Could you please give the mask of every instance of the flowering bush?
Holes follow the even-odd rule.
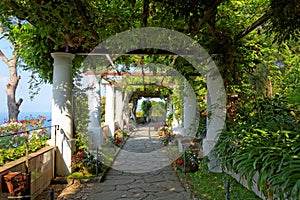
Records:
[[[19,122],[8,122],[1,125],[0,126],[0,135],[3,136],[0,140],[0,149],[15,148],[21,145],[26,141],[27,137],[27,132],[21,132],[25,129],[24,124],[23,124]],[[17,133],[20,132],[20,134],[12,135],[10,134],[15,133]]]
[[[166,135],[166,136],[161,138],[161,142],[165,145],[166,145],[173,141],[173,139],[177,136],[174,134],[170,134]]]
[[[193,172],[198,171],[199,165],[203,156],[200,150],[201,149],[193,148],[189,148],[191,149],[187,149],[185,155],[185,159],[186,171],[189,172]],[[174,170],[178,170],[183,171],[184,169],[184,154],[182,154],[179,158],[172,163],[172,167]]]
[[[169,129],[168,125],[165,125],[159,130],[158,135],[161,139],[161,142],[165,145],[169,144],[175,137],[176,135],[172,133],[173,132]]]
[[[100,169],[101,164],[99,160],[97,160],[96,156],[88,151],[84,150],[86,151],[79,151],[74,155],[72,156],[71,165],[72,172],[82,172],[85,174],[83,175],[88,175],[95,174],[96,170],[96,165]]]
[[[108,138],[108,141],[112,144],[116,145],[117,147],[121,147],[124,142],[123,138],[119,138],[111,136],[111,137]]]
[[[49,138],[49,133],[45,128],[41,128],[46,119],[47,118],[40,116],[36,118],[30,117],[26,117],[25,119],[18,121],[13,120],[5,121],[4,124],[0,125],[0,166],[6,162],[14,160],[25,155],[26,150],[25,145],[26,140],[30,141],[29,142],[29,152],[34,152],[39,149],[47,145],[47,141]]]
[[[109,137],[108,139],[109,143],[116,145],[117,147],[121,147],[124,143],[126,139],[127,138],[129,137],[127,131],[125,130],[120,129],[116,131],[115,132],[114,136]]]

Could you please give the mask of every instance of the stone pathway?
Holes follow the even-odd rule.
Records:
[[[91,194],[89,195],[88,199],[93,200],[103,199],[104,200],[135,200],[139,199],[148,200],[152,199],[159,200],[185,200],[189,199],[185,190],[175,172],[171,169],[166,152],[166,147],[163,148],[152,126],[150,130],[148,126],[140,127],[133,135],[132,134],[117,157],[111,169],[107,173],[103,182],[99,184],[95,184]]]

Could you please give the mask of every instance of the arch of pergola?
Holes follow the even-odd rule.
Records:
[[[98,83],[102,81],[96,77],[105,77],[106,81],[99,84],[105,87],[106,94],[105,95],[106,99],[105,112],[105,124],[109,126],[109,135],[112,136],[115,130],[115,125],[121,128],[129,124],[130,116],[134,115],[134,119],[138,100],[142,98],[161,98],[168,99],[172,94],[172,89],[178,85],[177,84],[164,81],[167,76],[172,76],[174,75],[160,74],[155,74],[151,72],[137,73],[138,72],[130,73],[125,73],[119,74],[111,72],[107,73],[95,74],[93,71],[83,73],[84,75],[94,86]],[[184,121],[187,128],[195,119],[189,116],[195,116],[195,107],[197,104],[195,100],[193,102],[194,106],[188,105],[192,103],[189,99],[196,97],[192,88],[190,93],[186,93],[182,103],[186,117]],[[94,110],[93,113],[100,112],[95,108],[99,107],[99,100],[101,97],[97,96],[102,93],[97,92],[99,87],[93,88],[94,92],[89,94],[90,110]],[[110,76],[117,77],[143,77],[140,83],[136,82],[131,84],[115,81],[108,81]],[[147,77],[159,77],[159,83],[155,83],[144,80]],[[96,116],[94,119],[90,119],[92,125],[94,128],[97,123],[95,124]],[[96,144],[101,146],[101,141]],[[178,84],[188,84],[184,82]],[[132,108],[128,108],[130,103]],[[98,131],[92,135],[97,135]],[[193,109],[188,109],[190,106]],[[174,109],[172,105],[168,105],[170,106]],[[91,113],[90,116],[94,116]]]
[[[59,124],[66,134],[66,135],[57,134],[56,137],[56,144],[62,144],[57,146],[62,153],[60,159],[66,164],[64,165],[57,166],[57,174],[66,174],[70,172],[68,167],[71,163],[71,156],[74,149],[73,126],[72,97],[72,60],[75,55],[68,53],[51,53],[52,57],[54,58],[53,91],[52,118],[52,124]],[[151,86],[151,92],[142,91],[137,89],[131,90],[129,91],[121,87],[123,83],[116,82],[112,83],[107,82],[102,84],[105,88],[106,94],[105,119],[105,123],[109,128],[109,135],[113,135],[115,131],[115,124],[117,123],[119,127],[123,128],[124,124],[128,124],[129,122],[130,113],[126,113],[128,110],[128,102],[137,100],[130,98],[134,95],[138,100],[141,97],[161,97],[159,91],[152,90],[155,88],[159,89],[167,87],[171,95],[172,89],[177,84],[171,83],[143,83],[133,84],[131,88],[135,86],[141,86],[145,88]],[[89,110],[89,118],[88,133],[91,141],[93,141],[91,148],[96,148],[103,145],[103,135],[100,123],[99,122],[97,116],[99,112],[101,93],[99,93],[100,87],[98,77],[113,76],[143,76],[147,77],[156,76],[166,77],[162,74],[152,74],[148,72],[143,74],[138,73],[117,75],[113,72],[108,73],[96,74],[93,72],[85,72],[84,77],[88,80],[88,84],[93,84],[93,87],[87,91]],[[184,129],[191,125],[195,120],[197,110],[195,107],[197,104],[194,92],[190,87],[189,91],[185,85],[185,93],[183,105],[184,111],[184,116],[183,125],[178,132],[184,136],[188,131]],[[178,130],[179,127],[174,127]],[[53,145],[55,141],[52,140]]]

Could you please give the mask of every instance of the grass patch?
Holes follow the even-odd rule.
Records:
[[[88,174],[88,175],[82,172],[75,172],[71,174],[67,177],[70,179],[89,179],[97,176],[90,174]]]
[[[208,171],[207,164],[207,160],[205,157],[202,161],[199,167],[199,171],[195,173],[187,173],[185,176],[183,172],[178,172],[179,177],[181,178],[189,185],[190,189],[194,196],[200,200],[221,200],[225,199],[226,195],[226,184],[228,180],[230,183],[230,199],[239,200],[259,200],[260,198],[256,196],[253,192],[249,190],[242,185],[237,182],[237,181],[227,174],[223,173],[213,173]]]
[[[105,165],[101,165],[101,168],[100,166],[99,171],[97,177],[96,174],[92,174],[84,171],[76,172],[74,172],[67,177],[69,179],[91,179],[93,178],[102,176],[105,171],[105,170],[109,167]]]

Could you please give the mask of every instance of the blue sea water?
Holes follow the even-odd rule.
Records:
[[[42,116],[46,118],[46,120],[43,125],[44,126],[51,126],[51,112],[20,112],[18,118],[20,120],[25,119],[27,117],[33,117]],[[0,124],[3,124],[6,120],[7,122],[8,117],[8,113],[6,113],[0,112]]]

